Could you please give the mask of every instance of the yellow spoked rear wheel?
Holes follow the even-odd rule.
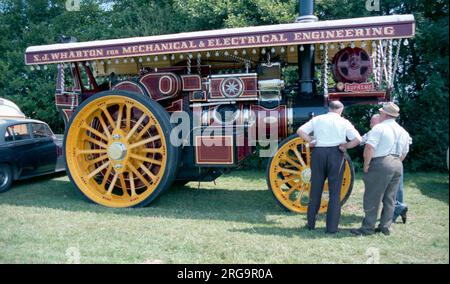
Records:
[[[292,135],[281,143],[278,150],[269,162],[267,172],[267,178],[268,186],[279,203],[285,208],[291,211],[299,213],[306,213],[308,208],[310,185],[311,171],[310,166],[311,150],[306,142],[296,135]],[[351,193],[354,177],[354,171],[349,157],[346,154],[344,174],[340,196],[342,205],[347,200]],[[327,211],[328,201],[328,185],[326,181],[319,213],[323,213]]]
[[[119,90],[96,95],[90,98],[79,107],[74,115],[66,132],[65,138],[66,164],[71,180],[86,197],[96,203],[110,207],[129,207],[146,205],[158,195],[162,189],[170,185],[173,179],[178,157],[177,150],[172,147],[169,142],[170,123],[167,114],[163,108],[147,98]]]

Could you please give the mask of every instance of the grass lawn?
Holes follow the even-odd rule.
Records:
[[[358,227],[362,219],[362,202],[363,184],[361,179],[357,177],[352,195],[344,207],[341,222],[342,231],[333,236],[324,234],[324,219],[321,215],[317,230],[312,232],[302,229],[307,217],[283,211],[267,189],[264,172],[234,172],[220,178],[215,183],[202,183],[198,190],[198,183],[193,182],[184,187],[173,188],[148,207],[141,209],[108,209],[85,201],[74,189],[66,176],[56,176],[36,179],[16,183],[12,190],[0,195],[0,263],[64,263],[72,261],[69,256],[79,254],[80,263],[365,263],[369,260],[378,260],[382,263],[449,263],[449,174],[427,173],[408,174],[405,178],[405,198],[410,208],[408,224],[394,224],[392,236],[377,235],[366,237],[353,237],[346,229]]]

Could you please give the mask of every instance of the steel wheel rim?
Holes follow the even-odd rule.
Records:
[[[286,208],[291,211],[299,213],[307,213],[310,187],[310,166],[311,150],[306,142],[298,137],[281,146],[272,159],[269,169],[269,181],[272,192],[278,201]],[[340,198],[341,202],[344,200],[351,187],[351,170],[349,162],[345,161],[344,175],[341,189]],[[324,190],[319,213],[323,213],[327,211],[328,203],[328,183],[326,182],[324,186]]]
[[[98,98],[87,104],[75,117],[68,131],[66,139],[66,155],[67,165],[72,178],[78,187],[88,198],[97,203],[110,207],[130,207],[138,204],[146,199],[154,192],[161,180],[165,170],[167,161],[167,142],[162,129],[158,121],[151,111],[141,103],[129,97],[111,95]]]
[[[4,171],[5,170],[0,169],[0,187],[1,187],[5,186],[8,182],[9,181],[8,176]]]

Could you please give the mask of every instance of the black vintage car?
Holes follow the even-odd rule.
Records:
[[[55,135],[47,124],[41,121],[28,119],[0,119],[0,192],[4,192],[8,190],[14,180],[19,180],[41,175],[43,175],[65,170],[63,160],[62,141],[62,137]]]

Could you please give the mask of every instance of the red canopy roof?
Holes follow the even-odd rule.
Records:
[[[167,35],[109,40],[36,46],[27,48],[25,55],[25,63],[28,65],[97,60],[113,58],[134,57],[163,54],[184,53],[218,50],[274,46],[285,46],[316,43],[393,39],[398,38],[409,38],[414,36],[415,30],[415,21],[413,15],[395,15],[386,16],[302,23],[298,23],[251,27],[184,33]]]

